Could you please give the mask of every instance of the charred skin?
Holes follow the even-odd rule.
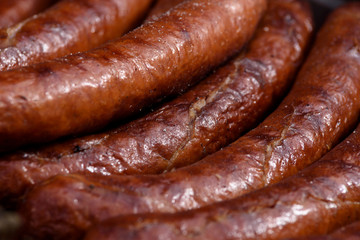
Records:
[[[0,30],[0,71],[8,70],[37,63],[64,56],[70,54],[85,51],[94,48],[107,41],[120,36],[128,31],[143,19],[153,0],[110,0],[106,1],[100,0],[62,0],[45,11],[6,29]]]
[[[172,214],[147,214],[118,217],[107,221],[95,228],[87,235],[86,240],[103,240],[118,239],[129,240],[166,239],[170,240],[211,239],[271,240],[295,237],[303,237],[315,234],[326,234],[359,218],[360,214],[359,204],[360,200],[360,125],[355,132],[320,160],[297,174],[276,184],[250,193],[236,199],[211,205],[200,209]],[[340,232],[333,236],[346,236]]]
[[[103,175],[118,174],[154,174],[191,164],[229,144],[246,131],[254,127],[263,116],[286,91],[301,60],[312,30],[303,24],[288,24],[281,21],[286,11],[280,12],[274,4],[245,52],[240,54],[226,65],[188,92],[145,117],[105,133],[84,137],[32,151],[23,151],[0,158],[0,199],[7,198],[16,198],[31,186],[58,174],[79,173],[98,173]]]
[[[20,0],[12,1],[4,0],[0,2],[0,28],[6,28],[23,20],[45,9],[55,2],[55,0]]]
[[[73,232],[80,232],[86,229],[93,223],[106,218],[123,213],[155,211],[175,211],[199,206],[206,203],[206,197],[212,202],[211,195],[218,197],[217,184],[226,172],[217,174],[220,169],[236,169],[233,164],[226,168],[226,163],[216,170],[212,169],[212,160],[205,160],[206,164],[195,165],[157,176],[113,177],[106,178],[73,176],[69,177],[58,177],[43,184],[30,193],[23,208],[25,217],[31,225],[27,229],[35,229],[39,236],[46,237],[56,234],[52,231],[64,233],[68,236],[77,235]],[[278,95],[287,84],[286,82],[281,83],[269,76],[279,79],[285,79],[294,72],[297,63],[304,50],[312,29],[311,15],[307,5],[302,1],[280,1],[273,1],[265,18],[264,23],[251,43],[245,57],[233,61],[238,61],[240,73],[247,79],[245,83],[256,86],[260,90],[265,92],[259,95],[252,94],[256,99],[251,98],[248,102],[260,102],[255,109],[260,110],[263,106],[261,102],[266,102],[270,105],[274,97]],[[191,204],[196,200],[181,192],[186,190],[197,191],[202,194],[196,206]],[[42,214],[48,211],[52,212],[50,219]],[[232,98],[233,94],[227,95],[225,90],[222,95]],[[231,63],[226,69],[235,68]],[[264,45],[263,38],[268,39]],[[227,104],[217,104],[223,107]],[[189,145],[196,143],[196,139]],[[240,89],[245,86],[241,83]],[[223,111],[232,111],[230,108]],[[189,156],[195,151],[190,151]],[[234,83],[234,89],[238,89]],[[224,134],[230,134],[225,130]],[[202,187],[204,191],[198,189]],[[207,179],[211,180],[205,183]],[[224,198],[228,197],[224,194]]]
[[[0,152],[25,144],[50,141],[66,135],[95,131],[115,120],[122,119],[167,96],[178,93],[195,83],[202,76],[240,50],[253,34],[266,6],[266,0],[226,0],[221,2],[214,0],[195,0],[185,4],[156,21],[146,24],[123,37],[100,48],[90,51],[69,56],[33,66],[0,73],[0,112],[7,113],[0,116]]]

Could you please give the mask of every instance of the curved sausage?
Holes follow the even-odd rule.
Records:
[[[154,0],[110,0],[106,1],[100,0],[62,0],[47,10],[24,21],[8,28],[0,30],[0,71],[12,69],[37,63],[74,53],[89,50],[107,41],[119,36],[135,26],[143,17],[153,1]]]
[[[163,14],[167,11],[171,9],[177,5],[186,1],[187,0],[157,0],[155,5],[151,10],[148,15],[147,20],[148,21],[152,20],[156,20]]]
[[[101,178],[88,178],[79,176],[65,177],[58,177],[38,187],[29,196],[25,208],[27,222],[33,224],[28,229],[38,229],[34,233],[44,236],[55,234],[47,231],[51,229],[56,229],[67,237],[75,235],[87,228],[94,221],[121,213],[128,213],[139,211],[172,211],[195,207],[192,203],[199,199],[198,205],[205,204],[207,198],[211,203],[211,195],[218,197],[221,191],[215,192],[217,181],[226,178],[225,171],[235,171],[237,166],[215,163],[213,171],[212,166],[215,154],[205,160],[206,164],[195,165],[190,167],[157,176],[140,176],[119,178],[115,177]],[[256,38],[251,44],[247,57],[240,61],[243,67],[246,78],[250,80],[251,85],[261,87],[263,83],[266,91],[271,90],[266,83],[268,77],[285,74],[283,64],[292,64],[288,57],[297,55],[298,47],[304,49],[312,28],[310,12],[306,4],[302,1],[286,0],[273,0],[270,5],[270,9],[265,18],[266,23],[258,33],[274,44],[266,44],[262,38]],[[214,118],[206,117],[199,124],[200,130],[211,123]],[[227,101],[220,101],[218,105],[226,113],[229,109],[225,108]],[[55,211],[50,220],[42,213]],[[227,99],[232,99],[236,93],[231,93]],[[275,81],[273,86],[281,87]],[[230,153],[227,158],[236,157]],[[255,99],[248,102],[261,102]],[[226,158],[220,158],[219,161],[225,161]],[[55,212],[62,212],[58,217]],[[341,124],[341,128],[345,129],[345,125]],[[268,71],[264,69],[273,69],[274,71]],[[230,134],[225,131],[220,134]],[[240,89],[246,86],[241,84]],[[263,96],[268,95],[264,91]],[[201,195],[197,196],[197,190]],[[30,213],[27,209],[33,209]],[[231,121],[228,126],[231,128]],[[222,168],[224,173],[220,173]],[[274,91],[282,91],[278,89]]]
[[[193,0],[162,17],[157,21],[146,24],[116,41],[95,50],[66,57],[33,66],[0,73],[0,112],[7,113],[0,115],[0,152],[26,144],[50,141],[66,135],[94,131],[117,119],[122,119],[165,97],[182,91],[187,88],[210,70],[240,50],[253,34],[257,24],[266,8],[266,0],[226,0],[220,2],[216,0]]]
[[[25,19],[43,10],[56,1],[54,0],[16,0],[12,1],[8,0],[4,0],[0,2],[0,28],[4,28],[8,27]]]
[[[192,239],[203,240],[221,239],[225,240],[229,239],[254,240],[283,239],[293,237],[302,237],[311,235],[328,233],[355,220],[360,218],[360,210],[359,206],[360,196],[360,125],[354,133],[320,160],[296,175],[271,186],[258,190],[238,198],[195,210],[173,214],[163,214],[123,216],[103,223],[88,234],[85,240],[108,240],[112,239],[135,240],[157,239],[178,240]]]
[[[293,23],[289,24],[285,23],[283,15],[274,9],[266,15],[262,24],[245,52],[241,54],[190,91],[145,117],[105,133],[84,137],[32,151],[23,151],[0,158],[0,198],[9,197],[17,197],[31,186],[52,176],[67,173],[82,173],[87,172],[107,175],[114,174],[159,173],[193,163],[227,145],[236,139],[243,133],[255,125],[282,95],[286,91],[303,54],[310,35],[310,29],[301,24]]]

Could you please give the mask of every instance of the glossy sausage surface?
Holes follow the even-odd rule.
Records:
[[[354,222],[335,231],[329,234],[325,235],[318,236],[314,236],[299,238],[293,238],[290,240],[359,240],[360,238],[360,222]]]
[[[186,1],[187,0],[157,0],[156,3],[149,13],[148,16],[148,21],[151,20],[155,20],[157,19],[163,14],[167,11],[171,9],[177,5]]]
[[[23,20],[43,10],[51,5],[56,0],[2,0],[0,3],[0,28],[6,28]]]
[[[32,151],[23,151],[0,158],[0,198],[9,197],[18,197],[29,187],[52,176],[70,173],[98,173],[104,175],[116,174],[159,173],[193,163],[227,145],[236,139],[244,132],[254,127],[280,97],[284,95],[300,62],[310,35],[310,31],[301,25],[281,23],[283,16],[279,11],[271,10],[266,16],[258,31],[246,50],[191,90],[173,101],[165,105],[156,111],[140,119],[105,133],[84,137]],[[302,37],[295,39],[291,30]]]
[[[240,50],[253,34],[257,24],[266,8],[266,0],[226,0],[220,2],[216,0],[194,0],[167,14],[157,21],[146,24],[123,37],[102,47],[89,52],[81,53],[25,68],[0,73],[0,112],[7,113],[0,116],[0,151],[5,151],[20,145],[53,140],[66,135],[94,131],[117,119],[123,119],[166,96],[177,94],[196,82],[202,76]]]
[[[0,30],[0,71],[8,70],[23,66],[27,66],[70,54],[88,50],[94,48],[107,41],[120,36],[129,30],[142,20],[153,0],[62,0],[50,8],[43,12],[25,20],[9,28]],[[49,72],[53,70],[50,66]]]
[[[37,233],[45,235],[52,234],[50,229],[57,228],[62,232],[86,229],[92,222],[119,214],[146,211],[172,211],[195,207],[192,203],[199,199],[198,205],[205,203],[207,197],[211,203],[210,195],[217,196],[216,184],[223,176],[216,172],[226,168],[226,163],[217,170],[211,170],[212,162],[205,160],[208,164],[201,164],[202,169],[197,169],[196,165],[157,176],[140,176],[119,178],[115,177],[104,178],[68,177],[59,177],[49,181],[38,187],[29,195],[25,209],[32,209],[32,213],[26,211],[27,222],[31,223],[31,229],[37,229]],[[262,83],[265,91],[260,96],[266,97],[262,100],[253,95],[257,99],[252,99],[247,103],[256,102],[263,103],[272,100],[267,91],[281,92],[280,85],[272,76],[281,76],[285,74],[284,69],[294,71],[292,64],[297,65],[290,59],[303,52],[312,28],[310,12],[307,5],[302,1],[286,1],[280,0],[271,2],[269,11],[265,18],[265,22],[252,42],[245,58],[240,59],[239,68],[247,80],[238,86],[242,89],[248,85],[257,87],[260,91]],[[220,101],[218,105],[226,112],[232,112],[231,108],[226,110],[226,104],[230,103],[229,99],[237,100],[235,92],[236,84],[230,84],[235,90],[228,89],[230,95],[224,94],[226,101]],[[57,217],[46,218],[43,213],[52,211]],[[209,126],[208,124],[213,118],[205,118],[203,126]],[[260,110],[262,105],[256,105],[255,111]],[[203,195],[198,198],[197,191]],[[229,165],[230,171],[235,167]],[[272,84],[276,87],[272,91]],[[220,121],[225,117],[219,117]],[[212,181],[206,182],[206,178]],[[230,134],[225,132],[221,135]],[[55,214],[59,211],[60,215]]]
[[[360,125],[354,133],[320,160],[296,175],[271,186],[255,191],[238,198],[191,211],[172,214],[163,214],[123,216],[103,223],[88,234],[85,240],[108,240],[112,239],[135,240],[157,239],[178,240],[192,239],[203,240],[219,239],[264,240],[278,240],[291,237],[297,237],[328,233],[355,220],[360,218]]]

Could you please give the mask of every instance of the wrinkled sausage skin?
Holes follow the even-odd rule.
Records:
[[[136,174],[140,173],[153,174],[166,171],[193,163],[227,145],[238,138],[242,134],[255,126],[264,115],[285,92],[303,55],[311,31],[302,25],[280,23],[284,13],[270,9],[258,30],[246,50],[188,92],[154,112],[140,119],[105,133],[84,137],[32,151],[23,151],[0,158],[0,198],[16,198],[33,185],[58,174],[79,173],[97,173],[105,175],[116,174]],[[299,34],[295,39],[292,31]]]
[[[43,12],[6,29],[0,30],[0,71],[8,70],[41,62],[70,54],[88,50],[94,48],[107,41],[120,36],[136,25],[144,16],[154,0],[62,0],[50,8]],[[43,67],[39,71],[45,74],[53,71],[52,67]]]
[[[239,51],[252,35],[266,7],[266,0],[226,0],[221,2],[214,0],[196,0],[184,4],[156,21],[146,24],[123,37],[100,48],[28,67],[0,73],[0,112],[7,113],[0,116],[0,151],[7,151],[20,145],[50,141],[66,135],[83,133],[96,130],[117,119],[122,119],[167,96],[178,93],[192,85],[213,68]]]
[[[86,240],[107,240],[114,239],[137,240],[156,239],[160,239],[177,240],[200,239],[209,240],[214,239],[269,240],[278,240],[287,238],[329,233],[338,228],[360,218],[360,210],[359,206],[360,196],[360,125],[355,132],[321,159],[297,174],[278,183],[231,200],[211,205],[200,209],[172,214],[147,214],[118,217],[107,221],[95,228],[87,235]]]
[[[228,169],[225,164],[212,167],[212,160],[205,160],[206,164],[199,163],[202,168],[198,168],[199,164],[156,176],[112,177],[107,178],[74,176],[68,177],[57,177],[42,184],[29,193],[24,208],[24,216],[31,225],[28,229],[37,229],[37,233],[43,236],[51,235],[51,229],[56,229],[60,232],[82,231],[94,222],[119,214],[146,211],[175,211],[198,206],[191,204],[198,200],[195,204],[206,204],[206,199],[214,201],[211,196],[220,197],[221,191],[215,190],[219,181],[229,174],[225,174],[225,170],[232,171],[238,166],[229,165]],[[302,1],[293,1],[272,1],[268,14],[264,21],[268,21],[266,25],[259,33],[273,37],[271,41],[283,44],[272,44],[261,46],[256,36],[250,46],[257,46],[257,50],[249,50],[246,54],[257,53],[252,55],[253,61],[245,58],[241,61],[250,76],[253,82],[261,85],[261,75],[257,74],[253,65],[246,65],[257,59],[263,59],[264,65],[278,70],[278,74],[283,74],[282,62],[290,63],[284,56],[295,57],[293,53],[299,51],[298,47],[304,50],[312,28],[311,14],[307,4]],[[52,212],[51,216],[57,216],[50,219],[41,213]],[[68,232],[67,236],[76,234]],[[231,152],[228,158],[234,156]],[[204,195],[190,195],[199,193]],[[256,66],[261,66],[259,61]],[[273,52],[269,49],[275,48]],[[223,194],[223,198],[228,197]],[[32,216],[37,216],[35,220]],[[281,90],[277,88],[276,92]]]

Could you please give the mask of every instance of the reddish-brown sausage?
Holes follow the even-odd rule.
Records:
[[[187,1],[185,0],[157,0],[155,5],[151,10],[148,15],[148,21],[151,20],[155,20],[157,19],[163,14],[167,11],[171,9],[177,5],[181,3]]]
[[[220,193],[225,198],[228,193],[214,190],[218,182],[222,178],[226,180],[227,174],[231,177],[226,171],[235,171],[237,167],[234,163],[226,167],[226,159],[221,158],[217,161],[224,161],[223,165],[215,162],[212,170],[213,160],[205,160],[206,164],[200,164],[201,168],[194,166],[162,175],[127,178],[99,178],[99,183],[92,182],[92,177],[87,181],[85,177],[64,177],[57,178],[39,187],[29,195],[26,209],[32,209],[32,213],[26,212],[28,222],[32,224],[31,228],[36,230],[38,235],[55,234],[46,230],[56,228],[63,234],[73,235],[71,231],[80,231],[89,227],[92,222],[122,213],[141,211],[171,211],[195,207],[194,203],[199,205],[206,204],[207,198],[212,201],[211,195],[220,199]],[[264,21],[268,21],[260,32],[267,40],[277,44],[268,44],[256,38],[250,46],[254,55],[249,54],[247,58],[240,61],[245,68],[244,76],[250,76],[251,82],[257,85],[265,84],[266,74],[273,76],[284,73],[282,66],[290,63],[286,56],[293,56],[294,49],[299,47],[303,49],[312,28],[310,12],[306,3],[302,1],[280,0],[273,0],[270,5],[270,11]],[[57,217],[46,218],[42,213],[55,211],[50,216],[56,216],[55,212],[63,212]],[[202,127],[212,123],[214,118],[204,118]],[[223,108],[224,114],[231,109],[225,108],[227,102],[223,101],[224,105],[218,104]],[[262,68],[276,70],[263,72]],[[226,158],[236,157],[230,153]],[[342,132],[347,124],[341,125]],[[102,185],[102,181],[107,183],[109,185]],[[265,87],[267,92],[272,88]],[[233,95],[228,95],[231,100]],[[77,187],[82,188],[79,192]],[[273,61],[277,62],[274,66]],[[255,99],[250,101],[259,101]],[[114,186],[111,186],[113,180]],[[36,215],[36,219],[32,218]]]
[[[74,53],[91,49],[105,42],[121,35],[130,29],[142,19],[154,0],[62,0],[41,14],[37,15],[7,29],[0,30],[0,70],[7,70],[40,62]]]
[[[187,93],[147,116],[131,123],[113,130],[106,133],[80,138],[34,151],[25,151],[9,155],[0,159],[0,198],[12,196],[17,197],[26,189],[35,184],[57,174],[91,172],[105,175],[114,174],[157,173],[192,163],[216,151],[233,141],[256,124],[272,105],[285,91],[302,56],[309,38],[311,28],[303,24],[293,23],[286,23],[283,15],[275,4],[273,4],[247,50]]]
[[[0,152],[23,144],[48,141],[66,135],[94,131],[116,119],[124,118],[165,97],[183,90],[197,81],[200,77],[238,51],[247,42],[254,32],[257,24],[266,8],[266,0],[193,0],[169,13],[158,20],[144,25],[118,40],[95,50],[70,56],[29,67],[0,73],[0,112],[5,113],[0,116]]]
[[[0,28],[4,28],[8,27],[25,19],[43,10],[56,1],[54,0],[2,0],[0,3]]]
[[[296,238],[296,240],[359,240],[360,238],[360,222],[358,221],[343,227],[330,234],[326,235],[319,236],[315,236],[300,238]],[[295,237],[294,239],[291,240],[295,240]]]
[[[108,240],[112,239],[133,240],[159,239],[174,240],[187,240],[191,239],[204,240],[230,239],[253,240],[271,240],[305,236],[328,233],[341,226],[360,218],[360,210],[359,206],[360,196],[360,125],[353,134],[320,160],[296,175],[271,186],[253,192],[236,199],[216,204],[200,209],[175,214],[127,216],[117,218],[103,224],[88,234],[86,240]]]

